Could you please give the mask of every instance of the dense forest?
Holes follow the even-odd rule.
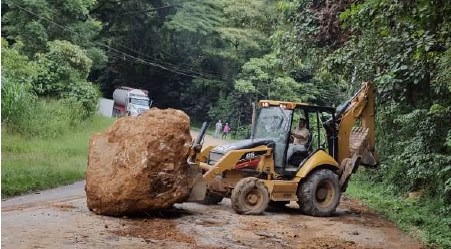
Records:
[[[2,2],[2,125],[12,131],[37,135],[46,134],[38,128],[51,121],[50,114],[60,113],[72,125],[89,119],[94,113],[99,95],[110,98],[115,87],[125,85],[148,90],[156,108],[180,108],[189,114],[193,122],[221,119],[229,122],[238,131],[248,129],[251,117],[251,103],[260,99],[274,99],[306,102],[323,105],[336,106],[348,98],[363,81],[371,81],[377,86],[377,151],[381,159],[380,169],[367,175],[371,180],[382,182],[395,193],[422,191],[446,204],[442,212],[451,212],[451,52],[451,2],[443,0],[417,0],[397,1],[375,0],[342,0],[338,1],[316,0],[206,0],[202,1],[166,0],[41,0],[37,1],[9,0]],[[33,117],[41,119],[40,123],[33,122]]]

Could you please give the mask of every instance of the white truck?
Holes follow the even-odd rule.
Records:
[[[136,116],[151,108],[152,102],[149,97],[147,90],[138,89],[124,86],[116,88],[113,94],[114,105],[113,110],[113,116]]]

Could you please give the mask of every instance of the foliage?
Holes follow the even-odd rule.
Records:
[[[78,46],[65,41],[56,40],[56,41],[49,42],[49,52],[44,54],[37,54],[38,58],[37,62],[42,65],[42,69],[39,74],[38,79],[35,83],[34,88],[39,95],[48,96],[60,96],[67,92],[70,84],[71,83],[86,79],[91,68],[92,62]]]
[[[301,101],[299,94],[302,85],[298,83],[293,79],[281,71],[276,58],[273,54],[269,54],[260,59],[261,58],[252,58],[242,66],[241,77],[235,81],[235,90],[243,94],[252,94],[253,96],[252,100],[265,99],[277,99],[289,101]]]
[[[85,113],[79,102],[75,102],[68,99],[62,99],[58,100],[52,99],[43,99],[42,98],[31,102],[32,106],[26,115],[26,116],[22,113],[14,113],[12,116],[13,118],[11,122],[3,122],[4,128],[7,131],[20,134],[24,136],[46,138],[55,138],[63,134],[67,130],[73,129],[84,124],[87,121],[83,115]],[[30,101],[28,98],[24,101]]]
[[[38,58],[37,62],[44,69],[39,72],[38,78],[34,85],[34,89],[39,95],[43,96],[60,97],[70,99],[75,105],[80,104],[81,118],[87,118],[93,115],[96,111],[99,92],[96,86],[86,81],[92,65],[92,61],[81,48],[66,41],[61,41],[57,40],[49,43],[49,52],[44,54],[38,54]]]
[[[2,111],[1,115],[3,124],[16,124],[27,118],[32,112],[36,97],[31,91],[31,85],[37,76],[37,65],[33,62],[29,61],[27,57],[23,55],[21,55],[15,47],[20,47],[22,44],[17,44],[13,47],[9,47],[7,41],[2,38],[2,74],[1,95],[2,99],[1,104]]]
[[[446,149],[444,134],[449,133],[449,127],[445,126],[451,114],[451,108],[442,108],[435,106],[429,110],[423,109],[417,109],[404,115],[400,105],[393,104],[390,106],[380,110],[378,117],[378,122],[380,126],[378,129],[378,134],[388,130],[397,129],[397,132],[388,134],[381,138],[378,144],[379,148],[378,152],[384,156],[378,176],[377,174],[378,179],[393,187],[395,191],[400,191],[405,192],[419,190],[426,190],[439,197],[446,202],[451,202],[451,194],[448,186],[451,178],[451,158],[449,155],[449,147]],[[396,114],[397,117],[393,119]]]
[[[26,84],[21,84],[13,80],[10,80],[2,76],[1,93],[1,97],[2,99],[1,104],[2,114],[1,112],[2,119],[2,123],[9,126],[14,127],[18,130],[21,128],[19,124],[24,122],[33,113],[34,105],[36,100],[36,96],[31,92],[31,86]]]
[[[353,90],[349,85],[348,81],[343,76],[331,73],[325,60],[329,54],[328,47],[334,47],[338,44],[342,43],[341,38],[333,35],[339,35],[334,27],[332,34],[327,34],[327,30],[331,28],[323,17],[334,18],[334,13],[324,14],[328,11],[337,11],[336,5],[343,4],[343,1],[326,3],[325,1],[315,1],[303,0],[294,2],[284,1],[279,1],[278,6],[282,21],[272,36],[273,46],[274,52],[279,59],[283,70],[287,72],[293,79],[304,84],[306,91],[302,94],[309,94],[309,101],[318,105],[336,106],[344,101]],[[328,46],[327,41],[333,41],[333,45]],[[327,10],[322,11],[321,7],[326,7]],[[334,20],[332,26],[336,25]],[[316,12],[321,9],[321,13]]]
[[[443,81],[449,73],[443,62],[449,59],[449,54],[444,48],[451,46],[451,38],[448,31],[450,23],[448,12],[451,6],[444,3],[437,4],[427,1],[422,1],[415,4],[401,2],[396,4],[385,2],[368,2],[354,4],[340,16],[346,26],[351,28],[352,32],[359,34],[354,36],[333,56],[331,61],[338,66],[341,73],[350,71],[349,66],[340,62],[336,64],[336,58],[345,57],[352,61],[357,72],[366,72],[356,74],[357,79],[365,80],[373,78],[379,90],[380,117],[378,124],[381,127],[378,134],[386,134],[379,137],[379,144],[384,165],[390,165],[391,169],[380,171],[380,178],[388,176],[387,183],[405,191],[424,189],[439,197],[447,203],[451,203],[451,196],[445,185],[451,174],[446,168],[451,164],[451,157],[445,145],[445,139],[451,127],[447,124],[451,115],[449,82]],[[365,48],[364,53],[358,52]]]
[[[66,0],[62,1],[44,0],[37,1],[17,0],[13,1],[9,0],[5,2],[4,14],[2,14],[2,35],[5,31],[7,40],[16,41],[20,41],[24,44],[23,51],[29,58],[33,58],[37,53],[44,53],[48,51],[50,41],[59,40],[65,40],[78,45],[89,51],[88,55],[95,65],[103,65],[105,62],[104,52],[96,48],[95,39],[102,27],[101,23],[91,18],[89,11],[97,1],[93,0],[82,0],[76,1]]]
[[[184,32],[197,33],[203,35],[207,35],[212,33],[216,31],[217,27],[224,21],[223,16],[220,10],[221,6],[221,3],[217,1],[207,0],[200,3],[196,2],[184,2],[179,10],[172,16],[170,21],[166,23],[166,27],[177,32]]]
[[[288,54],[286,62],[288,68],[308,63],[311,67],[313,78],[334,80],[349,93],[360,81],[373,81],[378,89],[377,128],[377,151],[381,161],[381,168],[373,178],[386,184],[394,191],[406,191],[425,190],[447,203],[451,202],[449,187],[451,177],[449,167],[451,160],[450,152],[446,142],[451,127],[449,125],[451,92],[449,86],[449,48],[451,44],[449,11],[451,6],[444,2],[420,1],[416,2],[408,1],[395,2],[387,1],[340,1],[333,3],[327,3],[323,1],[299,0],[294,2],[282,2],[279,6],[285,17],[288,24],[285,28],[286,32],[279,32],[275,38],[282,49],[277,53]]]
[[[239,95],[234,94],[230,94],[230,95],[222,97],[218,100],[217,104],[210,109],[208,113],[209,117],[216,117],[217,120],[222,120],[223,123],[229,123],[232,130],[235,130],[240,124],[241,119],[249,117],[243,117],[243,109],[249,109],[250,103],[242,102]],[[241,103],[241,106],[238,106],[237,103]]]
[[[354,175],[346,193],[354,198],[358,198],[371,208],[375,210],[394,222],[403,230],[412,236],[421,239],[425,244],[434,248],[449,248],[451,245],[451,231],[449,227],[451,223],[451,210],[449,206],[433,197],[424,195],[416,199],[400,197],[398,194],[387,190],[386,185],[372,181],[367,177],[375,172],[364,171]]]
[[[102,27],[101,23],[90,17],[89,10],[95,5],[95,0],[65,1],[53,1],[49,0],[35,1],[21,1],[6,1],[4,6],[6,10],[2,16],[2,35],[13,45],[3,56],[5,60],[3,71],[6,81],[22,89],[28,88],[28,101],[20,101],[13,105],[18,107],[22,104],[29,103],[31,109],[37,109],[33,105],[33,95],[63,99],[64,105],[75,112],[70,114],[73,125],[75,120],[83,120],[93,115],[97,105],[98,89],[86,80],[93,69],[100,70],[106,61],[105,53],[98,46],[95,40]],[[28,66],[16,65],[16,57],[20,57],[18,63],[28,62]],[[26,79],[17,79],[16,73],[29,77]],[[17,116],[24,112],[13,111],[8,114]],[[17,122],[33,115],[25,115],[25,118],[16,118]]]
[[[81,59],[68,53],[57,53],[61,50],[52,50],[47,54],[43,55],[43,59],[37,61],[31,61],[19,52],[21,42],[9,47],[6,41],[2,39],[2,56],[3,60],[1,93],[2,97],[2,122],[6,130],[29,136],[48,137],[57,137],[67,130],[77,126],[95,113],[99,92],[92,84],[80,79],[80,74],[86,78],[89,71],[90,59],[81,54]],[[46,82],[47,89],[53,89],[48,86],[61,86],[60,94],[52,97],[60,97],[60,99],[38,99],[36,92],[41,94],[50,92],[45,92],[39,87],[41,82]],[[62,42],[55,42],[55,46],[62,45],[71,48],[75,46]]]
[[[219,110],[230,109],[220,103],[232,103],[234,109],[240,109],[240,103],[244,99],[235,91],[234,82],[242,66],[251,58],[259,58],[271,50],[269,38],[277,14],[273,3],[254,0],[248,1],[233,1],[209,0],[207,1],[147,1],[117,2],[99,1],[93,15],[106,23],[104,31],[112,36],[107,35],[111,45],[137,58],[141,58],[146,61],[138,64],[135,59],[112,52],[108,66],[99,79],[102,91],[108,96],[112,94],[114,87],[125,84],[149,90],[156,106],[163,108],[167,107],[180,108],[188,112],[195,122],[201,122],[207,119],[221,118],[213,115]],[[232,123],[238,124],[249,120],[242,113],[230,118]]]
[[[23,44],[20,42],[10,46],[10,44],[3,38],[1,39],[2,57],[2,76],[12,81],[26,85],[30,85],[35,81],[37,76],[37,72],[39,68],[35,62],[31,61],[24,55],[19,52],[23,47]]]
[[[56,138],[46,138],[23,136],[19,134],[12,134],[2,129],[2,157],[1,161],[2,165],[2,188],[1,193],[3,197],[8,197],[59,186],[69,184],[75,181],[83,179],[86,166],[86,151],[88,150],[89,140],[92,133],[100,131],[109,126],[113,121],[112,119],[95,116],[91,122],[76,129],[66,126],[61,135]],[[52,118],[48,121],[54,122]]]
[[[79,111],[75,116],[78,116],[83,120],[88,118],[94,115],[97,110],[98,100],[100,96],[100,92],[98,87],[89,82],[85,81],[75,81],[68,85],[67,90],[62,96],[66,99],[67,102],[74,106],[78,106],[78,108],[73,108]]]

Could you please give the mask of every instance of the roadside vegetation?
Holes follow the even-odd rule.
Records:
[[[385,183],[380,183],[369,180],[367,176],[367,172],[360,172],[353,176],[349,186],[345,195],[362,200],[363,204],[392,221],[401,229],[411,236],[423,242],[424,244],[433,248],[451,248],[451,207],[441,201],[429,195],[425,195],[420,192],[413,192],[409,194],[400,195],[391,187]]]
[[[112,123],[113,119],[98,116],[94,116],[90,121],[75,128],[61,127],[58,128],[59,135],[56,137],[27,136],[2,130],[2,144],[1,148],[2,154],[1,163],[2,167],[1,174],[1,193],[3,198],[23,194],[32,191],[40,190],[59,186],[69,184],[75,181],[84,179],[84,174],[86,167],[89,139],[92,133],[100,131],[104,129]],[[59,122],[54,120],[49,120],[49,122]]]
[[[10,4],[20,9],[21,0],[16,3],[9,2],[5,4],[6,10],[2,14],[2,37],[1,41],[2,51],[1,107],[2,135],[2,197],[14,196],[28,192],[59,186],[83,179],[86,163],[88,140],[91,133],[107,126],[113,121],[94,116],[100,94],[99,87],[87,80],[91,70],[100,66],[105,59],[104,52],[91,43],[92,38],[99,30],[98,24],[89,20],[82,20],[75,17],[86,12],[93,3],[81,2],[65,5],[73,13],[51,12],[51,8],[41,8],[50,12],[38,14],[48,18],[51,13],[57,13],[69,29],[83,29],[83,39],[76,42],[69,38],[74,34],[70,32],[65,33],[35,21],[30,11],[11,11]]]

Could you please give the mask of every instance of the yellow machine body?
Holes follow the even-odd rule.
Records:
[[[260,146],[251,149],[235,150],[231,151],[224,155],[224,157],[214,165],[210,165],[205,162],[198,162],[200,168],[205,171],[203,178],[207,181],[209,190],[225,196],[228,196],[238,181],[245,177],[253,176],[251,174],[244,172],[240,169],[236,169],[235,166],[245,154],[252,152],[265,152],[258,159],[259,161],[255,172],[263,173],[267,176],[264,183],[270,194],[270,199],[274,201],[297,201],[296,194],[299,182],[311,172],[318,168],[322,167],[331,169],[335,171],[339,171],[339,164],[332,157],[322,150],[316,151],[305,161],[297,172],[291,179],[286,179],[280,180],[280,174],[277,173],[274,166],[274,162],[272,154],[273,149],[266,146]],[[206,150],[210,151],[211,147]],[[254,157],[247,160],[255,159]]]
[[[279,201],[283,202],[298,201],[298,193],[300,184],[313,172],[323,169],[328,169],[338,175],[341,191],[345,191],[351,174],[360,163],[373,166],[377,164],[377,158],[374,152],[374,102],[375,92],[370,83],[363,83],[361,88],[342,110],[334,116],[334,124],[337,153],[328,153],[321,148],[311,152],[299,165],[296,170],[287,175],[284,168],[276,167],[274,146],[264,144],[246,148],[228,148],[224,145],[225,151],[216,161],[211,159],[218,147],[210,146],[196,152],[191,155],[192,160],[191,165],[199,167],[203,173],[202,177],[208,192],[219,196],[230,197],[233,190],[241,178],[254,177],[263,182],[271,201]],[[313,106],[303,103],[269,100],[261,100],[258,105],[262,108],[278,107],[284,110],[292,110],[306,108],[313,110],[324,107]],[[358,129],[353,128],[359,119],[362,127]]]

